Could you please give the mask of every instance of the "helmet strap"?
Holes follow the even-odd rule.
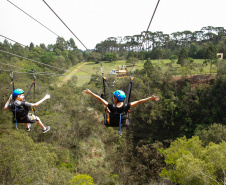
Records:
[[[118,102],[117,96],[116,98],[114,95],[114,103],[117,104]]]

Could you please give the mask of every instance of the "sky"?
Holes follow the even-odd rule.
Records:
[[[64,38],[67,42],[72,37],[80,50],[85,50],[85,47],[75,38],[78,37],[88,49],[94,49],[96,45],[110,37],[120,37],[137,35],[144,31],[146,31],[158,0],[44,0],[65,23],[76,36],[72,34],[42,0],[9,0],[0,0],[0,34],[17,42],[24,45],[28,45],[32,42],[36,45],[43,43],[47,46],[49,44],[55,44],[57,37],[54,33]],[[188,30],[193,32],[201,30],[202,27],[210,26],[226,28],[226,0],[160,0],[156,13],[150,26],[149,31],[153,32],[162,30],[164,34],[170,34],[174,32]],[[49,31],[10,3],[11,2],[54,32]],[[0,43],[6,39],[0,36]]]

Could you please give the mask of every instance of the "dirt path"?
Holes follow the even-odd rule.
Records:
[[[61,81],[63,82],[61,82],[56,86],[60,87],[70,79],[80,68],[84,66],[87,62],[84,62],[84,63],[80,65],[75,69],[68,75]]]

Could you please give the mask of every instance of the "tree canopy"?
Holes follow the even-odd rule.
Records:
[[[131,98],[131,102],[155,95],[161,97],[159,102],[150,101],[131,108],[129,116],[131,125],[128,129],[122,128],[122,137],[118,133],[118,128],[104,127],[103,122],[104,107],[101,103],[89,96],[83,96],[82,91],[87,88],[99,95],[103,93],[100,65],[93,57],[90,52],[78,50],[74,40],[67,41],[61,37],[57,38],[56,43],[47,46],[43,44],[37,45],[33,43],[26,47],[17,44],[11,44],[6,40],[0,44],[0,49],[20,56],[10,55],[4,52],[0,54],[1,63],[0,78],[1,83],[0,114],[0,184],[119,184],[208,184],[225,184],[225,129],[226,119],[224,110],[226,110],[226,71],[225,61],[219,62],[216,75],[202,75],[188,76],[189,72],[195,68],[202,67],[202,63],[193,62],[195,58],[208,59],[212,56],[204,58],[204,54],[216,47],[220,53],[225,51],[224,30],[216,28],[214,34],[208,34],[204,31],[210,28],[203,28],[203,30],[194,33],[189,31],[177,32],[170,36],[161,32],[149,32],[142,51],[138,51],[142,36],[126,36],[124,41],[118,42],[117,38],[110,37],[105,41],[98,44],[92,54],[100,61],[111,66],[118,60],[128,62],[133,62],[141,68],[135,70]],[[28,96],[27,102],[35,102],[41,99],[47,93],[51,94],[51,99],[36,108],[36,113],[45,125],[51,126],[51,130],[44,135],[37,124],[31,125],[31,132],[26,132],[23,124],[18,124],[18,131],[12,123],[12,113],[2,110],[12,91],[11,86],[7,89],[12,79],[9,72],[13,67],[15,87],[29,90],[27,86],[33,79],[33,70],[37,69],[35,96]],[[95,73],[82,85],[77,84],[87,76],[73,77],[62,85],[58,86],[60,74],[67,75],[79,63],[83,65],[87,73]],[[105,74],[110,85],[114,82],[114,86],[109,85],[111,93],[117,88],[127,92],[130,77],[118,78]],[[182,78],[176,75],[172,60],[183,62],[176,66],[178,71],[182,70]],[[172,59],[168,62],[154,61],[163,58]],[[65,73],[58,69],[64,69]],[[78,74],[84,71],[80,69]],[[214,46],[210,45],[210,40]]]

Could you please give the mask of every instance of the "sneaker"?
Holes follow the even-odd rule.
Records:
[[[29,133],[31,125],[30,123],[26,124],[29,126],[26,128],[26,132],[27,130]]]
[[[43,130],[43,133],[45,133],[49,131],[50,130],[50,126],[47,126],[45,130]]]

